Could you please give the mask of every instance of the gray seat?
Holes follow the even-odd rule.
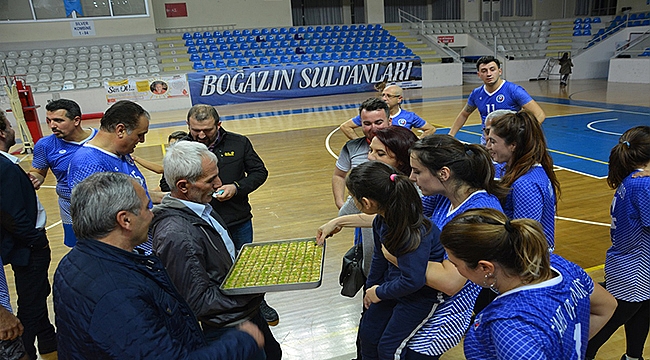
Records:
[[[64,74],[64,80],[72,80],[76,79],[76,77],[75,72],[71,71],[66,71]]]
[[[38,82],[47,82],[51,81],[51,77],[50,77],[49,73],[40,73],[38,76]]]
[[[52,68],[53,68],[53,71],[57,72],[61,72],[65,71],[64,66],[61,64],[57,64],[59,63],[55,64],[54,64]]]
[[[64,78],[62,73],[60,72],[53,72],[52,74],[51,72],[51,77],[52,81],[62,81]]]
[[[92,78],[97,78],[101,77],[101,74],[99,70],[97,69],[90,69],[88,73],[89,77]]]
[[[83,70],[77,70],[76,77],[78,79],[87,79],[89,77],[87,71]]]

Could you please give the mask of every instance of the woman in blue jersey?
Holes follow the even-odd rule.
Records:
[[[423,200],[425,214],[441,229],[453,218],[469,209],[481,207],[501,208],[498,197],[505,197],[508,191],[494,180],[495,171],[489,154],[484,147],[476,144],[464,144],[449,135],[431,135],[420,140],[411,148],[411,180],[415,181],[425,196]],[[460,276],[453,264],[446,260],[442,262],[430,262],[427,274],[427,284],[448,294],[453,296],[440,305],[433,317],[421,328],[409,342],[406,359],[436,359],[443,353],[459,343],[471,320],[472,312],[480,287],[470,283]]]
[[[399,358],[409,338],[433,313],[444,297],[441,293],[424,285],[428,261],[442,261],[444,252],[438,240],[439,229],[423,216],[420,197],[414,185],[406,176],[397,174],[397,170],[381,162],[370,161],[353,168],[346,179],[346,185],[358,208],[365,214],[377,214],[373,222],[375,249],[366,285],[364,304],[367,310],[362,319],[359,329],[362,358],[366,360]],[[394,257],[399,267],[394,265],[385,258],[384,251]]]
[[[507,114],[493,119],[487,141],[487,147],[496,163],[506,163],[505,173],[501,178],[501,184],[512,189],[502,203],[505,214],[511,219],[528,218],[536,220],[542,224],[550,250],[554,250],[554,238],[556,205],[560,192],[560,185],[553,171],[553,162],[547,150],[545,137],[540,124],[530,112],[523,111],[513,114]]]
[[[508,360],[533,359],[539,360],[584,359],[587,341],[605,324],[614,311],[616,301],[603,288],[593,282],[583,269],[557,255],[549,255],[548,247],[544,233],[539,223],[530,219],[509,220],[503,213],[493,209],[474,209],[459,215],[445,226],[441,234],[441,240],[451,261],[455,264],[461,274],[476,284],[489,289],[500,295],[481,312],[477,315],[464,340],[465,355],[468,360],[479,359],[485,360],[494,359]]]
[[[594,359],[598,350],[621,325],[625,325],[626,353],[621,359],[641,359],[644,346],[650,326],[650,177],[634,177],[643,170],[650,170],[650,126],[639,126],[628,130],[620,138],[619,143],[612,148],[609,159],[608,185],[616,191],[610,208],[612,221],[611,232],[612,245],[607,252],[605,264],[606,289],[617,299],[618,306],[612,318],[605,326],[589,343],[586,359]]]

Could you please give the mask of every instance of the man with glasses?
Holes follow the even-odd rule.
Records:
[[[436,131],[435,127],[414,113],[401,108],[401,104],[403,100],[403,92],[402,88],[396,85],[388,85],[382,92],[382,98],[389,106],[391,125],[405,127],[409,129],[414,128],[423,132],[421,137],[432,134]],[[359,137],[354,129],[362,125],[361,117],[358,115],[353,118],[348,120],[339,126],[340,130],[351,140]]]

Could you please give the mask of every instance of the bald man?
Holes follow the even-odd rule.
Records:
[[[401,108],[401,104],[403,100],[403,92],[402,88],[396,85],[389,85],[382,90],[382,99],[389,105],[391,125],[405,127],[409,129],[415,128],[422,131],[421,137],[435,133],[436,129],[435,127],[414,113]],[[359,137],[354,129],[361,126],[361,120],[360,116],[356,116],[341,124],[339,128],[349,139],[354,139]]]

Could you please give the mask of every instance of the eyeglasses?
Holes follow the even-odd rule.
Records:
[[[385,93],[381,95],[383,96],[381,97],[396,98],[397,98],[401,96],[402,95],[394,95]]]

